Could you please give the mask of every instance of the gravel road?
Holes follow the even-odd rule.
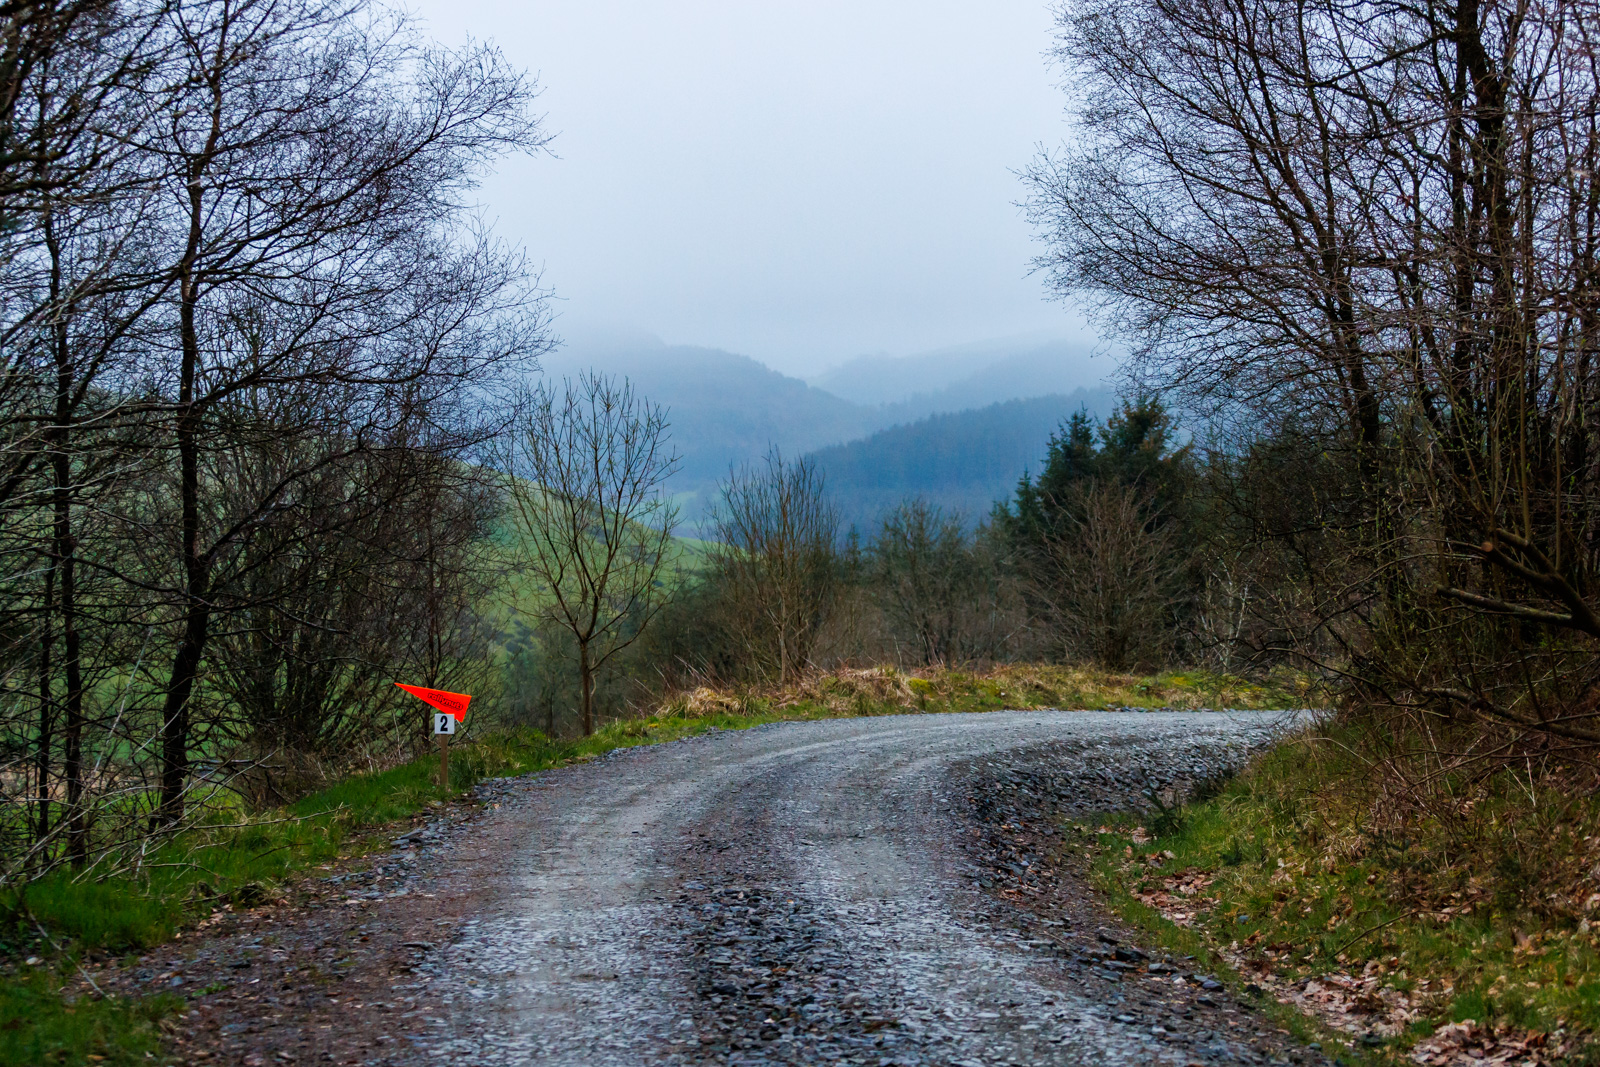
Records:
[[[423,1042],[432,1054],[474,1063],[630,1064],[659,1062],[1143,1064],[1255,1058],[1235,1041],[1169,1043],[1142,1014],[1129,1015],[1123,989],[1066,964],[1064,941],[1023,935],[996,922],[981,882],[993,880],[972,851],[973,786],[1013,773],[1051,772],[1069,806],[1100,811],[1150,787],[1216,774],[1267,737],[1281,717],[1252,714],[1096,714],[1055,712],[893,717],[780,725],[616,754],[605,761],[497,789],[524,846],[508,860],[499,890],[440,956],[432,990],[447,1024]]]
[[[190,1016],[195,1044],[211,1061],[609,1065],[662,1064],[1183,1064],[1322,1062],[1185,964],[1140,950],[1052,858],[1056,813],[1105,811],[1224,772],[1287,724],[1283,713],[996,712],[788,723],[627,750],[554,772],[481,784],[486,814],[403,840],[350,890],[349,908],[309,908],[302,955],[334,945],[321,971],[280,947],[266,984],[217,993]],[[276,944],[241,926],[233,948],[189,949],[190,981],[206,981],[204,963]]]

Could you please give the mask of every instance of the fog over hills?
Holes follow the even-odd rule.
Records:
[[[971,345],[908,357],[870,356],[852,360],[808,382],[782,374],[749,357],[705,347],[669,345],[651,336],[580,339],[544,358],[546,376],[560,378],[591,369],[630,378],[638,392],[668,409],[673,442],[683,464],[670,486],[691,522],[699,515],[730,467],[759,458],[774,444],[793,457],[812,452],[829,465],[828,475],[852,521],[870,521],[875,507],[915,492],[970,511],[986,512],[997,486],[1003,495],[1028,463],[1037,463],[1051,428],[1081,405],[1100,413],[1109,394],[1098,382],[1111,368],[1110,360],[1090,361],[1085,347],[1035,338]],[[925,422],[931,415],[947,415],[1013,400],[1041,401],[972,418]]]
[[[680,494],[698,495],[728,475],[729,466],[760,457],[773,444],[796,456],[817,448],[858,438],[882,426],[876,409],[860,406],[773,370],[748,357],[709,348],[667,345],[653,338],[614,346],[587,345],[560,350],[544,359],[547,375],[568,377],[589,369],[628,377],[639,393],[667,409],[674,446],[683,460],[671,489]]]
[[[1042,336],[1029,336],[959,346],[908,356],[875,355],[858,357],[807,379],[813,385],[858,404],[889,406],[901,422],[935,413],[960,411],[1008,400],[1070,393],[1079,388],[1099,388],[1114,369],[1114,362],[1083,343]]]

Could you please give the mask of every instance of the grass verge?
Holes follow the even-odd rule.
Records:
[[[0,1063],[32,1064],[149,1063],[157,1053],[161,1021],[184,1002],[174,995],[132,1002],[74,994],[77,961],[87,956],[135,953],[166,941],[220,908],[246,908],[281,896],[288,881],[308,869],[351,859],[387,840],[375,831],[450,798],[435,783],[436,758],[430,755],[375,773],[354,775],[280,810],[248,816],[227,812],[211,828],[195,830],[150,852],[115,876],[78,880],[65,870],[0,895],[0,952],[13,961],[0,977]],[[986,671],[937,670],[910,674],[887,668],[821,673],[787,689],[695,690],[666,699],[648,715],[608,724],[590,738],[556,742],[533,730],[503,730],[465,737],[451,748],[451,796],[460,796],[484,777],[524,774],[592,758],[614,749],[775,722],[871,715],[1052,707],[1284,707],[1306,702],[1292,678],[1271,686],[1197,671],[1141,677],[1065,667],[1006,666]]]
[[[1087,841],[1094,877],[1117,911],[1171,949],[1211,960],[1236,986],[1304,1037],[1337,1047],[1345,1062],[1447,1064],[1484,1062],[1600,1064],[1600,813],[1600,799],[1567,794],[1506,773],[1455,785],[1454,803],[1392,816],[1397,801],[1381,773],[1356,757],[1363,745],[1335,731],[1332,736],[1299,738],[1273,750],[1212,795],[1180,808],[1157,802],[1142,817],[1120,816],[1077,827],[1076,840]]]
[[[968,712],[1009,709],[1065,708],[1095,710],[1114,708],[1290,708],[1306,705],[1312,698],[1305,678],[1288,673],[1263,683],[1199,670],[1143,676],[1118,674],[1090,668],[1049,665],[1000,665],[984,671],[933,669],[909,673],[890,668],[844,669],[817,674],[789,687],[738,689],[699,688],[673,696],[661,706],[660,713],[676,715],[723,714],[784,719],[913,713]]]

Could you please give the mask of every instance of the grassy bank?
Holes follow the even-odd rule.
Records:
[[[161,1021],[183,1003],[174,995],[134,1003],[65,993],[76,986],[76,962],[86,956],[133,954],[166,941],[222,908],[246,908],[281,897],[293,880],[311,870],[357,859],[367,850],[386,846],[388,835],[378,831],[448,799],[433,780],[437,760],[431,755],[375,773],[352,775],[281,810],[250,813],[226,806],[207,830],[195,830],[144,855],[111,877],[77,879],[62,871],[0,897],[7,972],[0,979],[0,1063],[146,1063],[159,1046]],[[451,797],[466,793],[482,777],[530,773],[590,758],[619,747],[662,742],[715,730],[745,728],[771,722],[871,715],[1049,707],[1282,707],[1305,701],[1293,685],[1264,686],[1196,671],[1143,677],[1061,667],[1008,666],[980,672],[940,670],[908,674],[891,669],[846,670],[820,675],[788,688],[698,689],[668,698],[645,716],[610,723],[586,740],[554,741],[534,730],[505,730],[466,735],[451,750]]]
[[[1304,737],[1271,752],[1215,795],[1181,808],[1156,807],[1142,819],[1121,817],[1077,828],[1098,880],[1118,910],[1172,948],[1214,960],[1265,1007],[1342,1047],[1347,1062],[1449,1064],[1475,1061],[1594,1064],[1600,1055],[1600,801],[1506,772],[1437,783],[1424,803],[1400,794],[1387,769],[1362,761],[1360,738],[1335,732],[1331,737]]]
[[[1304,679],[1289,674],[1265,684],[1204,671],[1171,672],[1145,676],[1112,673],[1091,668],[1045,665],[1002,665],[983,671],[937,669],[907,673],[888,668],[846,669],[816,675],[789,687],[738,689],[700,688],[674,696],[660,707],[660,713],[673,715],[728,714],[766,718],[813,718],[859,715],[988,711],[1003,709],[1067,708],[1093,710],[1112,708],[1281,708],[1302,706],[1311,699]]]

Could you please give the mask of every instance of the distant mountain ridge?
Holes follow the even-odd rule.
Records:
[[[998,484],[994,472],[979,476],[956,452],[971,449],[974,463],[1016,463],[1004,476],[1008,488],[1027,463],[1037,463],[1053,423],[1040,433],[1040,413],[1082,392],[1091,409],[1098,411],[1100,389],[1045,388],[1070,376],[1081,384],[1086,351],[1056,342],[999,342],[907,357],[864,357],[828,372],[822,379],[847,396],[780,373],[751,358],[713,348],[666,344],[650,336],[576,343],[544,357],[546,378],[571,377],[589,369],[629,378],[639,394],[668,409],[673,446],[682,458],[679,472],[669,484],[689,522],[697,521],[731,467],[760,458],[773,444],[792,457],[859,442],[865,456],[881,456],[906,484],[868,484],[848,466],[855,452],[835,452],[830,462],[841,464],[841,487],[865,500],[899,500],[902,488],[932,497],[939,489],[940,468],[953,479],[945,496],[968,506]],[[1015,399],[1041,398],[1040,393],[1053,394],[1048,403],[1013,408],[1014,427],[980,418],[938,424],[951,436],[946,444],[932,444],[945,460],[933,468],[894,454],[901,437],[882,438],[881,432],[905,425],[909,440],[918,439],[920,420]],[[1068,405],[1055,418],[1077,409]],[[1019,433],[1017,445],[1003,445]]]
[[[808,379],[810,384],[854,403],[883,407],[890,424],[909,421],[932,414],[970,409],[1012,399],[1021,399],[1098,388],[1113,366],[1108,359],[1095,359],[1093,347],[1080,342],[1034,337],[971,344],[908,356],[861,356]]]
[[[770,369],[753,359],[716,349],[668,345],[658,342],[611,350],[560,351],[544,359],[548,377],[573,376],[588,369],[628,377],[638,393],[668,410],[673,445],[683,460],[670,486],[691,519],[731,466],[760,457],[772,444],[795,456],[817,448],[858,438],[882,426],[878,413]]]
[[[1041,466],[1050,435],[1075,411],[1084,410],[1098,420],[1114,410],[1117,396],[1108,387],[998,403],[975,410],[938,414],[913,423],[883,429],[861,440],[820,449],[809,455],[824,472],[827,489],[838,508],[844,528],[855,525],[864,537],[869,536],[884,513],[910,497],[919,496],[974,525],[987,516],[996,501],[1009,498],[1023,473]]]

